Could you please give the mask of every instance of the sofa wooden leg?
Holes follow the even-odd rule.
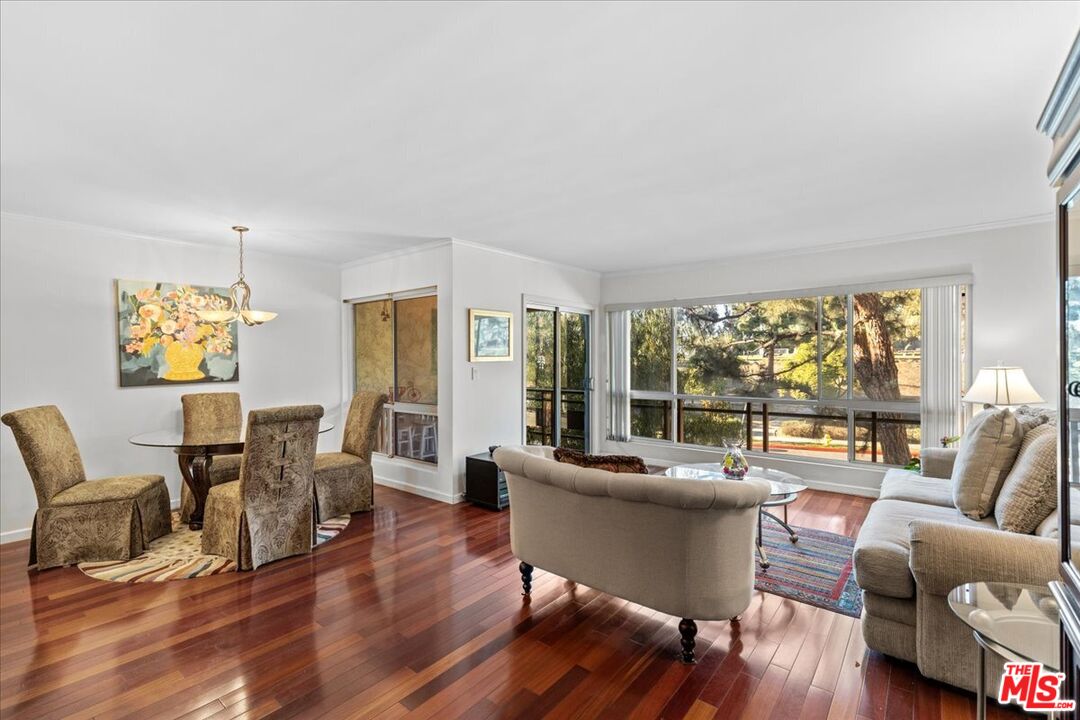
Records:
[[[695,621],[691,619],[682,619],[679,625],[679,629],[681,636],[681,644],[682,648],[681,659],[683,663],[692,664],[696,663],[694,652],[695,644],[695,637],[697,633],[697,627]]]
[[[527,596],[531,594],[533,566],[521,561],[519,568],[521,574],[523,594]]]
[[[741,619],[741,615],[735,615],[730,618],[730,622],[739,622]]]

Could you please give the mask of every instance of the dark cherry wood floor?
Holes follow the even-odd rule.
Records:
[[[159,584],[127,585],[91,580],[72,568],[27,573],[25,541],[0,548],[0,715],[15,718],[238,718],[242,717],[415,718],[799,718],[946,719],[975,717],[973,696],[921,678],[913,667],[865,649],[859,621],[759,592],[739,623],[700,622],[697,666],[676,663],[677,620],[537,570],[531,602],[521,600],[517,564],[509,553],[509,516],[462,505],[450,506],[379,487],[377,511],[356,516],[346,532],[310,556],[284,560],[254,572]],[[809,491],[791,509],[793,524],[855,535],[870,505],[867,499]],[[995,706],[990,717],[1018,717]]]

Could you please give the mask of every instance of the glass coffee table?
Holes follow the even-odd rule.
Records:
[[[762,533],[763,517],[767,516],[785,529],[792,543],[797,543],[799,538],[796,531],[788,522],[787,506],[794,502],[800,493],[808,488],[800,478],[790,473],[758,466],[752,466],[746,476],[766,480],[770,483],[771,489],[770,497],[759,509],[757,542],[758,562],[763,570],[771,566],[763,546]],[[686,479],[729,479],[722,473],[722,463],[697,463],[673,466],[664,472],[664,476]],[[783,507],[783,519],[774,514],[766,508]]]
[[[979,649],[976,685],[976,712],[978,720],[986,720],[986,690],[985,686],[986,652],[990,651],[1010,662],[1040,662],[1049,670],[1058,671],[1060,663],[1059,626],[1058,606],[1048,586],[1038,586],[1001,582],[972,582],[955,587],[948,595],[949,608],[971,629]]]

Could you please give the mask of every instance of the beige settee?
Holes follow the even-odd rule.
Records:
[[[922,458],[923,474],[897,469],[887,471],[878,500],[872,505],[854,546],[854,571],[864,599],[863,634],[868,647],[917,664],[922,675],[974,691],[977,648],[970,629],[948,607],[947,594],[956,586],[971,581],[1003,581],[1042,585],[1058,578],[1057,512],[1052,513],[1031,536],[1000,530],[993,515],[976,521],[961,514],[954,505],[951,476],[956,450],[924,449]],[[995,691],[1002,661],[988,658],[987,688]]]
[[[770,494],[766,481],[688,480],[585,468],[553,461],[550,448],[497,448],[493,458],[506,475],[511,505],[511,542],[513,554],[520,560],[524,593],[531,592],[531,573],[535,567],[679,618],[684,662],[692,662],[697,620],[733,619],[748,607],[754,586],[755,534],[758,508]]]

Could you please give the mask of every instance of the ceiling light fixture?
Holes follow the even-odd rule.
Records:
[[[230,287],[231,307],[226,310],[201,310],[197,313],[200,318],[208,322],[221,323],[233,322],[239,319],[249,326],[256,326],[276,318],[278,313],[250,309],[251,288],[245,281],[243,261],[243,235],[250,230],[242,226],[234,226],[231,228],[239,234],[239,268],[238,279]]]

